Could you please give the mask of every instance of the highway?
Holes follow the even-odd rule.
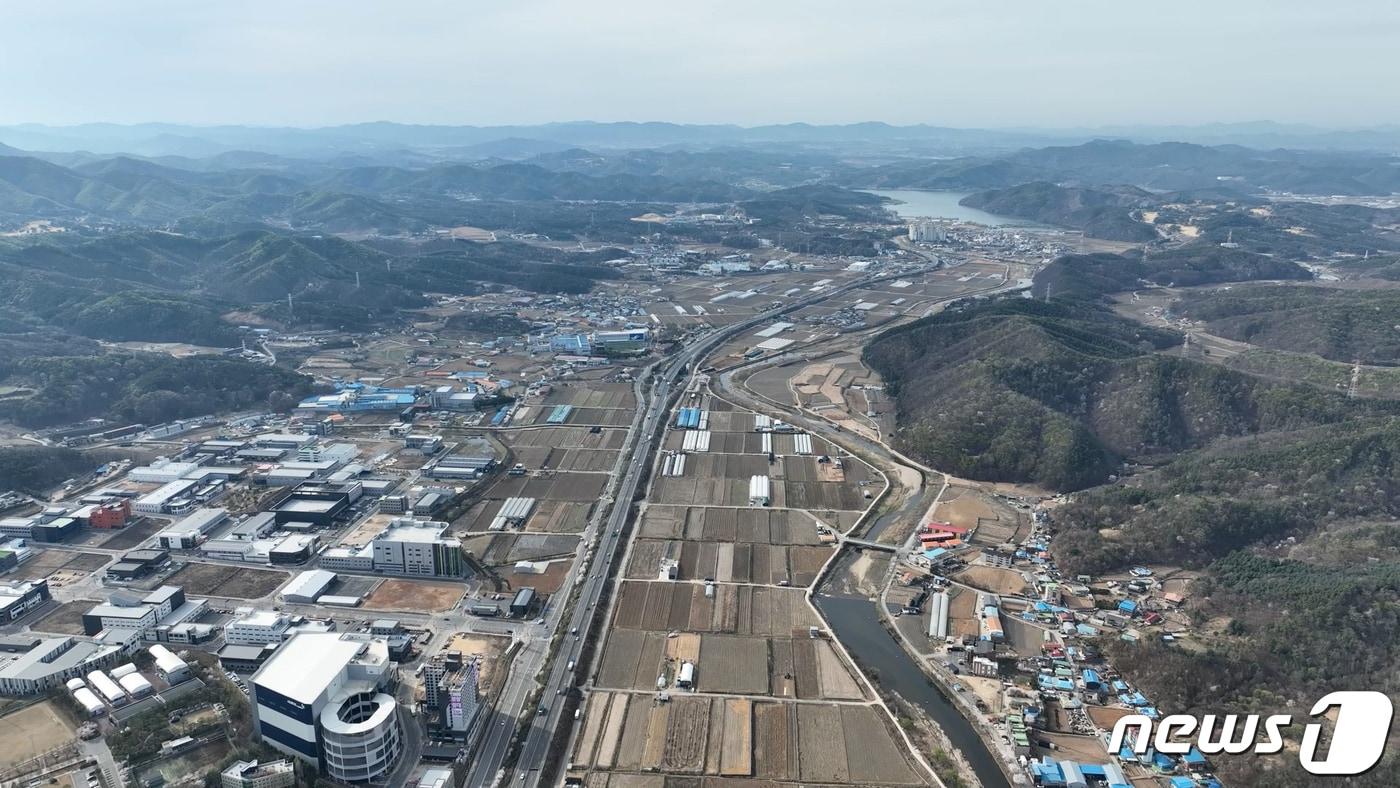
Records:
[[[526,661],[524,653],[512,664],[508,686],[486,720],[485,740],[473,759],[466,784],[474,788],[486,788],[496,783],[520,717],[527,714],[531,723],[515,767],[514,784],[526,788],[537,787],[555,734],[562,721],[563,695],[575,685],[574,671],[588,675],[592,665],[579,662],[580,647],[591,636],[595,609],[608,583],[609,572],[618,555],[635,496],[659,440],[673,390],[686,370],[691,369],[722,343],[740,333],[782,315],[887,278],[914,273],[905,271],[893,274],[864,277],[705,334],[672,357],[653,363],[638,380],[638,390],[647,406],[634,421],[623,455],[627,458],[611,512],[595,545],[594,556],[584,571],[581,590],[570,613],[559,651],[542,683],[540,710],[521,708],[543,666],[547,641],[526,643],[543,649]],[[650,392],[643,384],[651,378]]]

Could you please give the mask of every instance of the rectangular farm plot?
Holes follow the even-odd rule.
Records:
[[[821,696],[828,699],[847,700],[858,700],[866,697],[861,685],[853,675],[845,662],[827,640],[812,640],[818,671]]]
[[[705,754],[711,714],[711,699],[698,697],[679,697],[670,703],[670,713],[663,736],[664,748],[661,765],[664,771],[682,773],[702,773],[705,765]]]
[[[846,747],[838,745],[845,741],[841,707],[810,704],[798,704],[797,709],[800,756],[799,761],[799,778],[804,781],[827,783],[843,783],[849,780]]]
[[[746,699],[727,699],[715,702],[723,706],[723,728],[718,738],[722,741],[719,769],[720,774],[728,776],[745,776],[753,773],[752,717],[752,702]]]
[[[616,760],[617,767],[623,769],[637,769],[641,767],[645,752],[648,732],[648,721],[652,708],[656,705],[651,695],[631,695],[626,704],[627,723],[621,737]]]
[[[777,703],[755,703],[753,707],[754,719],[754,764],[755,776],[762,779],[786,780],[796,776],[792,764],[795,753],[795,743],[791,738],[792,725],[789,719],[793,712],[793,704]]]
[[[883,715],[873,706],[840,706],[841,724],[844,734],[848,777],[851,782],[881,784],[919,784],[923,782],[915,773],[901,747],[896,741]]]
[[[704,635],[701,641],[700,660],[697,666],[698,684],[701,691],[743,694],[766,694],[768,690],[768,643],[762,639],[738,637],[723,635]]]
[[[602,687],[629,689],[653,689],[657,678],[661,673],[666,639],[664,634],[630,629],[614,629],[609,635],[596,683]]]
[[[612,696],[612,694],[605,692],[595,692],[590,695],[587,700],[582,731],[576,740],[574,754],[572,760],[577,767],[586,768],[593,764],[593,757]]]

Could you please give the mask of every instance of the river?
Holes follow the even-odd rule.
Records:
[[[920,708],[941,728],[949,741],[963,756],[984,788],[1009,788],[1010,784],[997,762],[996,757],[982,740],[977,731],[952,702],[938,689],[889,632],[880,623],[875,603],[865,598],[840,595],[819,595],[813,599],[839,639],[863,667],[878,672],[879,684]]]
[[[960,205],[959,201],[970,194],[965,192],[914,190],[865,190],[869,193],[897,201],[886,206],[903,219],[922,218],[945,218],[995,227],[1035,227],[1039,225],[1025,220],[1001,216]]]

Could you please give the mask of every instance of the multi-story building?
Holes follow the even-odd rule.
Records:
[[[424,705],[429,711],[428,725],[435,732],[460,738],[465,737],[472,725],[480,708],[478,691],[480,664],[479,656],[465,656],[454,651],[434,656],[423,668]]]
[[[277,750],[314,765],[332,779],[347,782],[367,782],[381,779],[391,771],[403,752],[395,693],[398,666],[390,659],[386,640],[365,635],[328,633],[297,633],[288,640],[251,678],[255,728],[265,743]]]
[[[165,585],[138,599],[119,593],[113,594],[109,602],[93,606],[82,618],[85,634],[94,635],[106,631],[131,632],[148,641],[197,642],[212,636],[215,630],[210,625],[193,623],[204,614],[208,607],[207,600],[187,600],[180,587]]]
[[[946,224],[932,221],[923,220],[910,223],[908,229],[908,237],[910,241],[919,242],[942,242],[947,240]]]
[[[61,686],[70,679],[84,676],[91,671],[112,667],[124,658],[127,651],[124,647],[77,639],[72,637],[58,637],[44,640],[18,657],[0,667],[0,694],[8,696],[20,696],[40,694],[50,689]]]
[[[41,579],[34,581],[14,581],[0,584],[0,622],[7,623],[17,620],[33,609],[47,602],[51,597],[46,579]]]
[[[372,540],[374,570],[397,574],[439,577],[460,577],[465,572],[460,540],[445,535],[450,525],[444,522],[417,520],[410,518],[394,518],[386,529]]]
[[[249,608],[239,608],[239,616],[225,626],[225,642],[229,644],[242,645],[262,645],[282,642],[293,622],[289,616],[273,610],[256,610]]]
[[[90,527],[97,529],[112,529],[124,527],[132,514],[131,500],[124,498],[104,503],[94,508],[89,515],[88,521]]]
[[[249,761],[238,761],[231,765],[221,773],[221,788],[289,788],[297,782],[293,762],[284,759],[269,762]]]

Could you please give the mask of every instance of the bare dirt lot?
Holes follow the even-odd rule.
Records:
[[[448,651],[457,651],[465,655],[478,655],[482,657],[479,677],[480,691],[484,695],[490,692],[494,687],[496,668],[500,659],[510,644],[510,637],[500,636],[459,633],[450,638],[444,649]]]
[[[958,581],[999,595],[1020,595],[1026,591],[1026,582],[1018,571],[987,566],[973,565],[957,575]]]
[[[285,572],[210,564],[190,563],[168,578],[168,584],[180,586],[191,596],[214,596],[244,599],[256,599],[270,594],[287,581],[288,576]]]
[[[98,603],[96,600],[77,600],[64,603],[34,623],[31,628],[41,632],[59,634],[79,635],[84,633],[82,618],[84,613]]]
[[[363,606],[368,609],[381,610],[401,610],[441,612],[453,608],[460,600],[465,590],[464,584],[428,582],[400,579],[391,579],[380,583],[365,601]]]
[[[14,580],[33,580],[47,577],[60,570],[86,574],[100,568],[112,559],[106,555],[98,553],[83,553],[54,549],[39,549],[34,557],[12,571],[6,578]]]
[[[134,548],[152,536],[161,529],[163,523],[147,518],[142,518],[118,531],[101,543],[102,548],[114,550],[125,550]]]
[[[0,766],[9,766],[22,762],[74,739],[75,729],[49,702],[45,701],[0,717]]]

